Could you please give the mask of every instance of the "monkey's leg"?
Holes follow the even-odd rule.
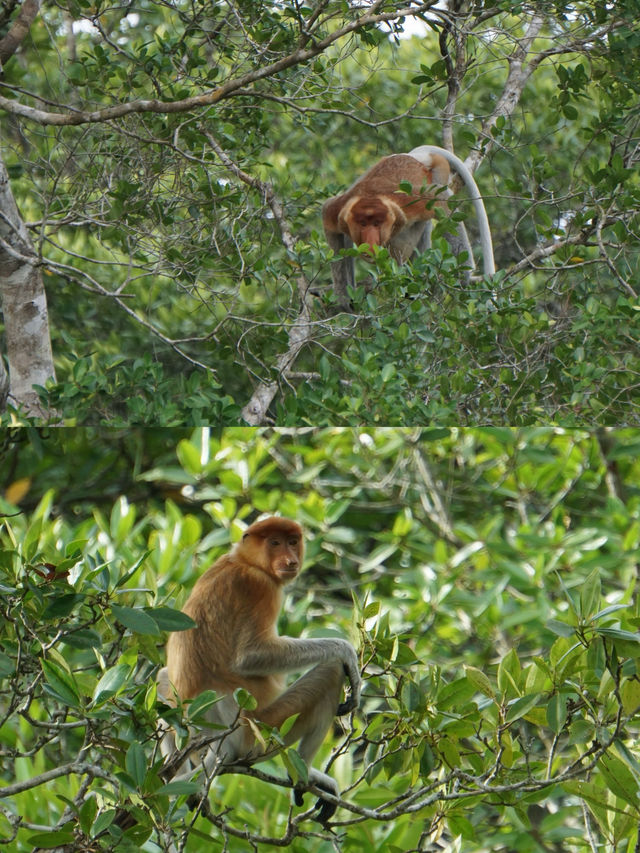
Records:
[[[398,234],[393,237],[389,245],[389,250],[392,256],[399,263],[403,263],[413,256],[415,251],[425,243],[425,233],[430,220],[428,222],[418,221],[401,229]]]
[[[310,766],[312,759],[326,736],[338,708],[345,676],[342,663],[335,662],[319,664],[292,684],[280,697],[256,714],[256,718],[270,726],[279,726],[289,717],[297,713],[299,717],[284,738],[286,746],[300,741],[298,751],[309,767],[309,782],[335,796],[339,797],[339,788],[332,777]],[[336,810],[335,804],[321,798],[318,801],[319,812],[316,819],[325,824]],[[295,790],[295,801],[297,805],[303,805],[303,792]]]
[[[295,681],[289,688],[270,704],[254,713],[256,718],[270,726],[279,727],[286,719],[295,714],[300,715],[284,738],[286,745],[290,745],[300,740],[299,752],[306,761],[311,760],[324,739],[338,708],[342,687],[345,680],[343,665],[337,662],[319,664]]]

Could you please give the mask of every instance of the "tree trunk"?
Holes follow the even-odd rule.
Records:
[[[44,409],[33,386],[44,385],[47,380],[55,377],[49,330],[46,296],[36,253],[11,191],[7,171],[0,156],[0,289],[9,371],[9,402],[24,414],[33,417],[47,417],[52,415]],[[0,389],[2,385],[2,371],[0,371]]]

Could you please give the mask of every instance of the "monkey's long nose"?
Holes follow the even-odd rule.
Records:
[[[378,246],[382,245],[381,240],[380,228],[368,225],[361,229],[361,237],[362,243],[367,243],[371,246]]]

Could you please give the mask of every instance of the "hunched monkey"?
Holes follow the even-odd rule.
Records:
[[[323,225],[329,247],[336,253],[353,245],[385,246],[399,263],[403,263],[412,255],[425,229],[425,222],[435,216],[434,207],[439,203],[437,185],[442,193],[448,182],[450,170],[447,161],[438,155],[420,160],[406,154],[396,154],[385,157],[373,166],[344,193],[329,199],[323,205]],[[354,285],[354,258],[340,258],[332,262],[332,274],[338,305],[345,310],[350,310],[348,287]],[[411,193],[405,193],[399,189],[402,182],[411,183]]]
[[[158,674],[158,692],[166,702],[191,699],[209,688],[224,697],[208,711],[208,722],[230,727],[230,733],[211,746],[204,765],[209,771],[217,763],[252,762],[265,756],[253,734],[248,717],[276,728],[295,713],[298,717],[283,739],[286,746],[299,742],[298,751],[308,766],[324,739],[335,715],[347,714],[359,705],[361,685],[358,659],[354,647],[344,639],[296,639],[277,635],[277,621],[282,605],[283,587],[295,579],[302,565],[304,549],[302,529],[295,521],[273,517],[252,524],[231,552],[219,558],[197,582],[183,609],[196,623],[196,628],[170,634],[167,646],[167,666]],[[309,765],[309,782],[333,795],[340,795],[335,779]],[[240,686],[249,691],[258,702],[254,711],[241,711],[232,694]],[[174,733],[165,729],[161,747],[166,758],[175,751]],[[320,799],[318,820],[325,823],[335,811],[335,804]],[[284,674],[312,666],[286,690]],[[340,702],[345,675],[351,687],[346,700]],[[302,804],[301,792],[296,792],[296,804]]]
[[[429,247],[431,219],[435,216],[435,207],[447,207],[446,200],[452,194],[447,188],[451,164],[461,176],[470,193],[479,222],[485,275],[493,275],[495,271],[490,230],[481,197],[472,175],[462,161],[450,152],[436,146],[420,146],[408,153],[387,156],[372,167],[343,194],[328,199],[323,206],[323,225],[329,247],[336,253],[353,245],[385,246],[400,264]],[[338,304],[342,310],[351,310],[347,289],[355,283],[353,258],[346,257],[332,261],[332,277]],[[460,224],[458,237],[453,237],[454,251],[468,251],[472,265],[471,250],[464,225]],[[404,193],[399,187],[404,182],[411,184],[411,193]]]

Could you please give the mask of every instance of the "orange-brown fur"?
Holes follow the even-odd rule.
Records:
[[[400,263],[404,263],[417,252],[425,248],[427,221],[434,218],[436,206],[446,207],[447,185],[450,173],[448,161],[441,154],[435,153],[418,158],[405,154],[396,154],[385,157],[372,167],[345,192],[326,201],[323,207],[323,224],[328,245],[336,254],[354,244],[387,247],[392,257]],[[335,293],[339,306],[349,311],[351,306],[348,290],[355,282],[353,257],[337,257],[332,263],[332,275]],[[411,191],[407,193],[400,190],[400,185],[405,182],[411,184]]]
[[[365,242],[371,245],[386,246],[400,229],[419,221],[426,221],[434,217],[434,192],[425,189],[434,182],[445,186],[449,175],[449,167],[444,158],[434,154],[432,165],[428,167],[410,155],[398,154],[385,157],[372,167],[344,193],[327,201],[323,208],[323,223],[326,233],[347,235],[357,246]],[[412,193],[405,193],[399,190],[401,182],[409,182],[412,186]],[[445,204],[441,201],[435,204]]]
[[[241,676],[233,671],[233,662],[239,651],[257,641],[263,641],[276,637],[276,624],[282,603],[282,586],[295,578],[302,563],[304,549],[301,527],[288,519],[269,520],[253,524],[233,551],[219,558],[197,582],[183,610],[197,623],[197,629],[171,634],[168,643],[169,678],[181,699],[193,698],[206,689],[227,693],[244,686],[258,701],[258,707],[264,706],[281,691],[284,679],[281,675],[251,677]],[[269,534],[280,536],[278,547],[269,545]],[[293,572],[286,572],[288,566],[294,567]]]
[[[249,716],[277,728],[289,717],[298,714],[297,719],[285,738],[286,745],[300,741],[299,754],[309,763],[322,742],[334,716],[352,710],[359,702],[360,679],[355,651],[347,641],[339,639],[294,639],[277,635],[277,620],[282,605],[283,587],[297,576],[302,565],[304,550],[302,531],[297,523],[289,519],[271,518],[252,524],[233,550],[219,559],[197,582],[183,609],[196,623],[196,628],[170,635],[167,647],[167,668],[158,675],[159,691],[168,702],[171,687],[182,701],[211,688],[226,698],[213,707],[210,721],[230,725],[243,716],[231,695],[238,686],[247,689],[257,700],[257,706]],[[253,739],[250,728],[245,725],[216,747],[215,755],[230,763],[240,758],[255,760],[261,754]],[[337,793],[336,783],[328,775],[309,767],[310,781],[333,794]],[[304,669],[313,666],[286,690],[284,677],[287,672]],[[345,703],[338,704],[346,672],[351,685],[351,694]],[[170,755],[175,746],[170,732],[165,732],[163,754]],[[326,821],[334,809],[330,802],[321,801],[321,817]]]

